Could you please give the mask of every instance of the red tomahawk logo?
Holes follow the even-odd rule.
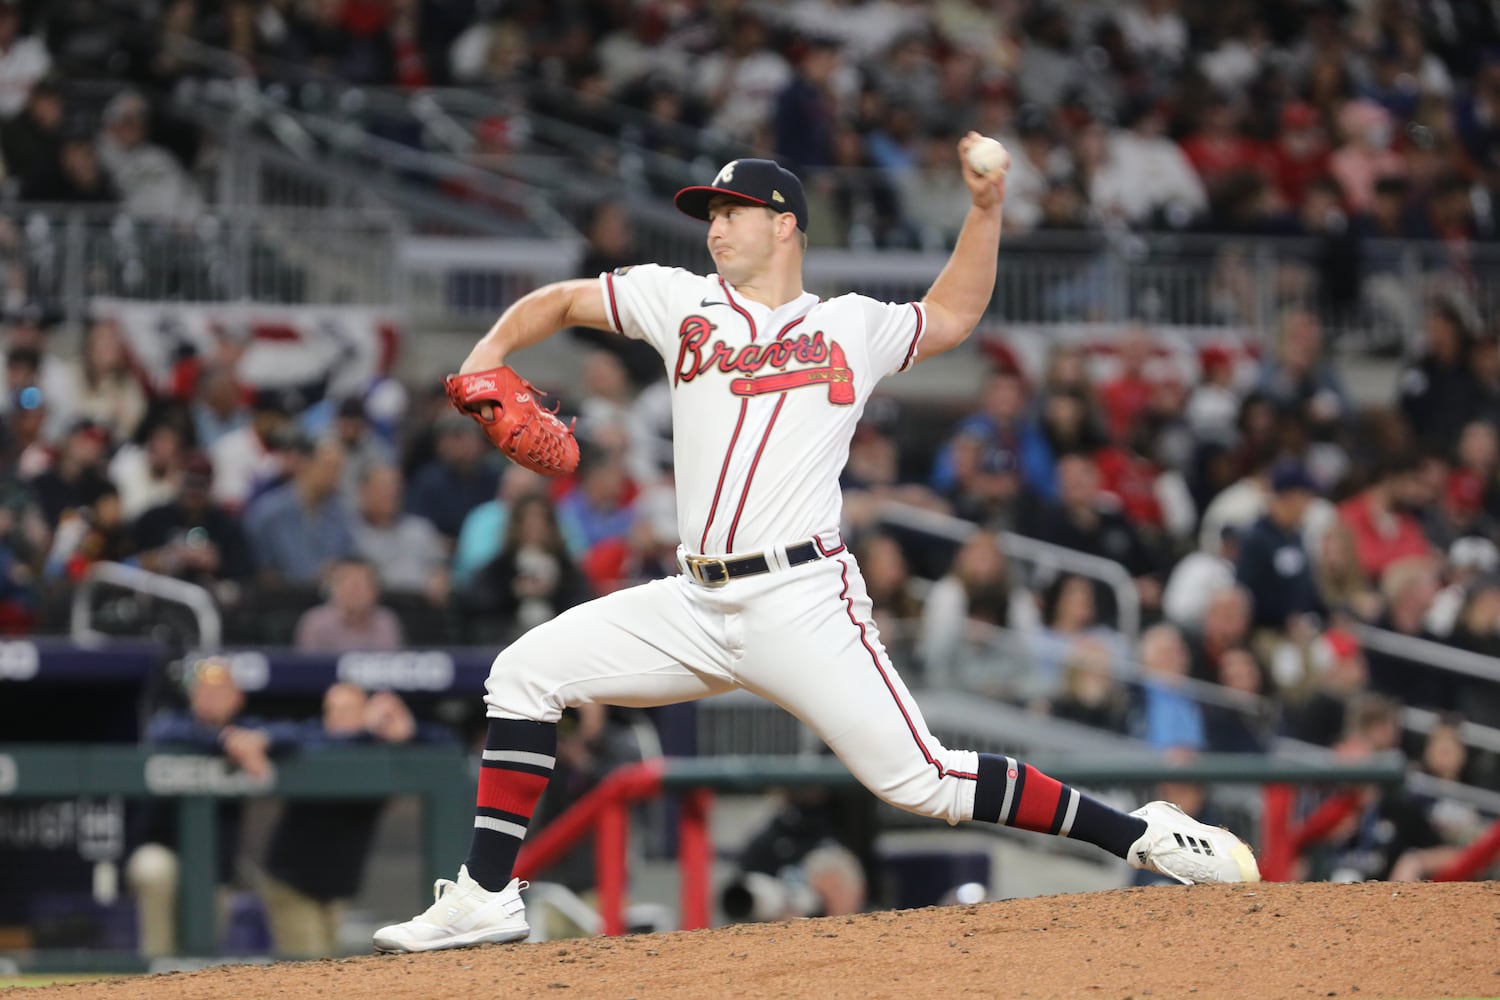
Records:
[[[831,345],[828,366],[811,368],[760,376],[732,379],[730,389],[734,395],[751,396],[782,392],[810,385],[827,384],[829,402],[835,405],[852,405],[855,401],[852,371],[848,366],[841,346],[836,342]]]

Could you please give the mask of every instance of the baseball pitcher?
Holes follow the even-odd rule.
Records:
[[[808,207],[798,178],[771,160],[741,159],[725,165],[708,185],[685,188],[675,196],[678,209],[707,223],[707,246],[718,273],[707,276],[649,264],[543,287],[515,302],[476,345],[447,387],[454,405],[477,420],[497,447],[519,463],[554,475],[571,471],[579,455],[570,430],[537,402],[533,389],[505,364],[509,355],[577,324],[646,341],[661,354],[672,389],[680,575],[609,594],[533,629],[496,656],[486,686],[488,726],[471,847],[455,881],[438,881],[433,906],[407,922],[381,928],[373,938],[378,951],[413,952],[523,939],[530,933],[513,865],[554,763],[557,719],[566,707],[587,703],[640,707],[666,705],[744,687],[788,710],[818,734],[860,781],[891,805],[950,822],[978,820],[1079,839],[1183,883],[1256,881],[1259,873],[1248,844],[1221,828],[1205,826],[1164,801],[1124,814],[1013,758],[945,747],[933,736],[881,643],[859,568],[842,541],[839,478],[856,424],[878,381],[961,344],[978,323],[994,291],[1004,189],[1004,169],[980,174],[965,154],[984,138],[970,132],[957,148],[972,202],[950,259],[922,301],[888,305],[854,293],[823,300],[802,287]]]

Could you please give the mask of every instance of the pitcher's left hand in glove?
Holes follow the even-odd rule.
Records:
[[[484,371],[446,376],[445,385],[452,405],[461,412],[473,418],[496,447],[517,464],[547,476],[565,475],[575,470],[579,461],[579,446],[571,426],[564,424],[555,414],[539,405],[536,390],[509,365]]]

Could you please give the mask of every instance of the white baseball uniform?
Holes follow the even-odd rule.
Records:
[[[741,296],[719,277],[641,264],[600,276],[611,325],[620,333],[650,342],[663,356],[672,388],[675,471],[683,565],[689,557],[764,554],[772,570],[709,587],[688,573],[614,593],[572,609],[523,635],[497,656],[485,689],[489,715],[551,722],[569,705],[591,702],[637,707],[675,703],[744,687],[787,709],[814,730],[870,790],[897,806],[954,822],[972,817],[977,754],[946,749],[932,736],[880,642],[860,570],[840,539],[841,496],[838,483],[857,421],[879,378],[910,368],[919,353],[925,318],[921,304],[884,304],[853,293],[826,301],[808,293],[774,310]],[[814,540],[819,558],[789,568],[786,548]]]

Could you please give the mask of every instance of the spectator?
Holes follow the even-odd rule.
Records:
[[[343,495],[353,498],[359,494],[360,486],[371,469],[378,466],[390,466],[395,460],[395,454],[387,442],[376,432],[369,419],[364,400],[356,396],[338,401],[333,421],[332,434],[343,447],[346,458],[341,488]]]
[[[1182,141],[1182,151],[1211,197],[1219,195],[1234,176],[1254,169],[1260,159],[1260,152],[1255,143],[1242,133],[1244,109],[1228,96],[1214,95],[1202,111],[1198,129]]]
[[[1125,736],[1129,727],[1129,699],[1116,678],[1115,654],[1108,645],[1095,636],[1083,636],[1076,640],[1069,649],[1064,660],[1061,692],[1050,703],[1049,711],[1053,717],[1078,723]]]
[[[312,449],[289,482],[266,493],[250,510],[245,519],[245,529],[262,581],[268,585],[317,583],[332,564],[354,553],[353,518],[339,493],[344,458],[341,446],[330,438]]]
[[[1289,721],[1289,734],[1296,739],[1322,746],[1333,747],[1345,735],[1351,704],[1369,690],[1369,670],[1356,636],[1344,629],[1336,628],[1327,631],[1313,644],[1310,657],[1312,669],[1310,689],[1294,704]]]
[[[1148,610],[1159,608],[1161,589],[1154,555],[1148,550],[1134,526],[1109,505],[1100,490],[1097,467],[1091,458],[1077,453],[1062,456],[1058,463],[1059,500],[1038,516],[1036,524],[1022,531],[1042,540],[1120,563],[1135,580],[1141,605]]]
[[[1017,89],[1022,100],[1050,111],[1058,107],[1070,91],[1082,78],[1082,67],[1074,52],[1071,20],[1063,7],[1053,4],[1035,6],[1027,15],[1023,27],[1028,40],[1021,50],[1022,58],[1016,76]]]
[[[285,803],[269,836],[260,893],[264,902],[276,954],[293,957],[331,957],[340,951],[339,934],[347,901],[358,893],[386,800],[291,799]],[[327,748],[452,743],[452,736],[444,727],[418,722],[397,694],[387,691],[369,694],[355,685],[337,682],[324,693],[321,718],[306,725],[300,747],[305,754]]]
[[[1208,596],[1203,617],[1197,629],[1187,634],[1191,665],[1190,674],[1196,679],[1211,682],[1219,682],[1223,667],[1223,658],[1232,651],[1240,648],[1248,642],[1251,619],[1251,598],[1249,592],[1231,581],[1228,586],[1214,591]]]
[[[335,563],[328,572],[328,601],[308,609],[297,622],[294,645],[298,650],[311,652],[388,651],[400,649],[403,639],[401,625],[394,612],[379,604],[379,585],[375,567],[361,558],[345,558]]]
[[[602,274],[634,264],[640,257],[634,245],[629,216],[620,200],[602,200],[593,207],[586,230],[587,246],[577,274],[581,278],[595,278]],[[649,344],[614,334],[582,327],[574,327],[571,332],[573,338],[618,357],[634,385],[639,388],[661,380],[665,371],[663,360]]]
[[[125,211],[142,219],[165,222],[188,222],[201,213],[203,202],[195,182],[171,153],[147,140],[148,104],[137,92],[126,90],[116,95],[104,109],[104,131],[99,142],[99,158],[122,194]]]
[[[923,603],[914,590],[914,582],[904,553],[899,543],[889,535],[874,532],[853,546],[873,607],[873,618],[886,647],[912,645],[923,610]]]
[[[134,437],[146,413],[147,396],[131,367],[123,336],[117,323],[109,319],[96,317],[89,326],[84,343],[78,399],[75,409],[80,416],[92,419],[109,431],[115,444]]]
[[[580,535],[589,549],[609,540],[625,537],[634,518],[632,508],[637,490],[629,477],[622,448],[588,448],[580,464],[577,483],[557,505],[557,520]]]
[[[133,522],[147,510],[174,501],[182,488],[185,449],[182,429],[170,419],[159,419],[146,430],[144,443],[127,443],[117,451],[108,466],[109,477],[119,490],[124,517]]]
[[[1162,608],[1164,616],[1187,633],[1198,630],[1213,598],[1220,592],[1235,587],[1235,563],[1238,555],[1240,531],[1233,527],[1225,527],[1220,534],[1220,544],[1212,551],[1197,549],[1188,553],[1176,563],[1172,570],[1163,593]]]
[[[439,418],[437,429],[436,456],[420,468],[412,480],[407,496],[408,511],[429,519],[445,539],[457,539],[467,513],[496,496],[500,475],[487,460],[487,445],[471,419],[452,412]]]
[[[1344,143],[1330,156],[1329,169],[1344,191],[1349,207],[1356,212],[1367,211],[1372,201],[1376,182],[1384,177],[1403,175],[1407,168],[1401,156],[1391,148],[1393,136],[1393,123],[1390,113],[1384,108],[1372,101],[1361,99],[1346,102],[1338,114],[1338,126]]]
[[[1148,330],[1138,325],[1129,328],[1122,334],[1115,345],[1118,368],[1115,376],[1100,387],[1098,397],[1105,417],[1110,438],[1116,442],[1124,442],[1132,437],[1137,423],[1144,414],[1155,392],[1155,382],[1146,376],[1146,369],[1155,351],[1155,345]]]
[[[1448,549],[1444,587],[1435,595],[1424,619],[1424,630],[1440,640],[1446,641],[1452,634],[1462,609],[1467,602],[1470,588],[1481,578],[1500,572],[1500,550],[1489,537],[1470,537],[1458,538]]]
[[[1202,707],[1181,689],[1189,668],[1187,648],[1175,626],[1161,624],[1148,629],[1140,639],[1137,656],[1141,671],[1143,701],[1139,735],[1155,748],[1176,751],[1199,751],[1207,746]]]
[[[1468,325],[1459,310],[1450,302],[1436,300],[1428,308],[1424,330],[1424,349],[1422,355],[1399,375],[1398,386],[1400,407],[1418,441],[1428,447],[1445,449],[1458,440],[1463,426],[1475,411],[1477,388],[1469,363],[1471,339]]]
[[[622,537],[603,541],[586,552],[581,568],[594,594],[605,594],[624,587],[674,575],[678,572],[677,553],[679,538],[675,497],[670,486],[657,485],[644,491],[633,506],[633,519],[628,533]]]
[[[282,458],[274,446],[285,439],[300,398],[290,391],[265,388],[257,392],[251,406],[251,421],[223,434],[208,448],[213,464],[213,499],[233,511],[240,511],[263,486],[282,475]]]
[[[0,80],[0,132],[0,149],[7,173],[27,184],[34,178],[55,167],[59,158],[64,122],[65,105],[59,79],[48,77],[37,81],[26,97],[20,113],[13,116],[3,114],[4,105],[10,95],[4,93],[4,81]],[[0,37],[4,34],[6,5],[0,5]],[[0,66],[4,61],[4,56],[0,54]]]
[[[1315,494],[1316,487],[1299,461],[1282,459],[1271,472],[1268,509],[1243,536],[1236,564],[1236,579],[1251,595],[1254,627],[1280,633],[1293,627],[1302,616],[1320,614],[1325,610],[1301,539],[1302,518]]]
[[[528,495],[547,496],[547,480],[539,474],[512,463],[502,472],[496,497],[477,506],[465,516],[455,547],[452,568],[452,586],[461,589],[468,585],[476,573],[495,558],[499,553],[505,536],[510,512],[521,497]],[[567,539],[569,552],[579,557],[587,550],[582,538],[571,538]]]
[[[936,456],[930,479],[933,489],[950,500],[959,515],[982,524],[1010,527],[1017,519],[1021,497],[1027,486],[1045,496],[1055,495],[1055,463],[1050,445],[1043,440],[1040,429],[1026,415],[1027,396],[1024,379],[1014,370],[1000,369],[987,374],[981,393],[979,409],[963,420]]]
[[[1025,630],[1030,666],[1027,687],[1029,693],[1042,698],[1050,696],[1060,688],[1065,659],[1079,639],[1085,637],[1096,639],[1107,646],[1117,661],[1123,661],[1126,653],[1121,636],[1114,630],[1100,624],[1097,619],[1094,584],[1086,577],[1065,573],[1057,576],[1042,594],[1040,627]]]
[[[774,117],[775,150],[791,169],[801,173],[812,167],[826,166],[833,160],[833,135],[839,108],[839,100],[835,88],[835,80],[841,70],[841,54],[837,42],[829,38],[813,37],[804,40],[793,76],[776,98]]]
[[[1396,561],[1410,557],[1430,556],[1432,550],[1413,511],[1420,509],[1432,499],[1421,474],[1421,466],[1414,456],[1404,454],[1387,456],[1380,461],[1374,484],[1338,506],[1339,517],[1353,533],[1359,566],[1369,579],[1380,579],[1387,568]]]
[[[1350,615],[1361,621],[1373,621],[1383,609],[1382,599],[1361,567],[1353,530],[1343,519],[1332,519],[1317,537],[1314,570],[1318,591],[1324,604],[1331,612]]]
[[[186,673],[183,682],[188,694],[187,710],[162,709],[150,717],[142,740],[147,746],[172,747],[223,755],[250,779],[263,782],[271,776],[271,754],[287,746],[289,733],[282,727],[267,726],[263,721],[244,714],[245,696],[223,658],[198,660]],[[143,821],[142,843],[130,854],[125,867],[126,881],[137,900],[140,947],[143,954],[153,957],[178,954],[177,919],[179,864],[175,848],[175,829],[167,799],[153,800]],[[218,830],[215,876],[219,886],[231,885],[236,881],[235,864],[239,851],[244,798],[229,796],[219,799],[215,816]],[[220,911],[226,902],[221,892]]]
[[[106,489],[111,489],[104,469],[108,446],[108,431],[88,418],[80,418],[70,429],[62,443],[52,466],[32,480],[31,486],[43,518],[49,526],[56,527],[65,511],[90,507]]]
[[[1265,678],[1260,663],[1247,648],[1233,648],[1225,651],[1219,658],[1217,681],[1231,697],[1230,701],[1209,703],[1202,707],[1205,729],[1207,750],[1220,753],[1268,753],[1273,738],[1272,708],[1265,700]]]
[[[970,678],[971,671],[992,678],[998,666],[1011,675],[1019,673],[1015,663],[996,663],[996,629],[1021,629],[1031,624],[1020,610],[1024,591],[1013,585],[1006,560],[995,534],[977,530],[964,541],[947,573],[930,589],[923,607],[917,647],[927,687],[950,690]],[[1021,653],[1007,643],[1004,648],[1014,660]]]
[[[732,14],[726,28],[722,46],[698,62],[695,74],[700,93],[712,109],[709,126],[728,138],[741,142],[755,142],[759,132],[770,120],[776,96],[790,83],[792,72],[785,60],[769,47],[767,27],[760,15],[745,7]]]
[[[120,200],[119,192],[101,164],[92,133],[73,125],[63,132],[53,157],[23,178],[19,196],[21,201],[78,204],[113,205]]]
[[[191,409],[195,439],[198,447],[210,451],[216,448],[220,439],[251,424],[252,416],[231,367],[224,364],[206,366],[198,379]],[[263,438],[269,435],[256,435]]]
[[[1421,803],[1408,793],[1400,790],[1384,792],[1371,788],[1364,789],[1358,810],[1334,835],[1329,880],[1339,882],[1419,880],[1454,856],[1455,850],[1443,845],[1440,837],[1427,819]],[[1341,756],[1356,761],[1398,749],[1400,741],[1399,709],[1395,703],[1374,694],[1359,698],[1351,708],[1348,732],[1336,747]]]
[[[580,387],[587,395],[578,403],[578,434],[581,439],[597,443],[600,438],[623,433],[628,473],[636,482],[647,483],[654,479],[664,462],[670,463],[670,441],[661,441],[654,433],[646,416],[637,405],[637,397],[622,359],[613,352],[598,350],[587,353],[583,360]]]
[[[37,83],[46,76],[51,67],[51,58],[45,43],[36,36],[23,34],[23,8],[21,0],[0,0],[0,119],[13,119],[26,107],[29,95]]]
[[[123,562],[133,555],[136,543],[129,533],[118,492],[113,485],[107,483],[88,507],[71,509],[65,512],[56,527],[44,568],[46,579],[79,582],[92,564],[99,562]]]
[[[1469,752],[1461,736],[1462,718],[1450,715],[1443,717],[1428,731],[1418,768],[1420,772],[1444,782],[1475,784],[1468,779]],[[1446,844],[1465,847],[1483,833],[1488,822],[1466,798],[1461,798],[1438,791],[1431,794],[1418,793],[1415,798],[1424,808],[1427,819]]]
[[[1412,638],[1431,639],[1425,628],[1425,620],[1440,585],[1436,561],[1427,556],[1411,556],[1393,562],[1381,577],[1380,586],[1386,609],[1375,624],[1379,627]],[[1404,704],[1443,709],[1454,707],[1453,683],[1445,673],[1429,669],[1427,664],[1372,649],[1369,661],[1373,689],[1400,699]],[[1494,608],[1493,602],[1485,601],[1485,606]],[[1457,633],[1465,618],[1461,615]],[[1453,641],[1461,641],[1456,634]]]
[[[251,558],[238,519],[212,499],[213,468],[210,460],[199,451],[185,458],[180,496],[143,513],[134,524],[133,532],[140,550],[138,558],[143,568],[179,578],[222,593],[221,582],[241,583],[248,580],[252,572]]]
[[[449,591],[446,545],[431,523],[418,515],[402,512],[402,485],[399,469],[392,465],[373,464],[367,468],[357,490],[358,508],[352,526],[355,552],[376,569],[380,586],[387,593],[422,594],[432,606],[440,607],[446,603]]]
[[[491,623],[485,631],[512,638],[582,602],[590,596],[584,577],[569,555],[554,508],[545,496],[527,495],[516,500],[506,527],[505,541],[498,556],[477,574],[463,595],[470,617],[483,617]]]
[[[1324,359],[1322,331],[1316,316],[1304,310],[1290,310],[1282,315],[1279,324],[1278,351],[1275,357],[1266,361],[1260,377],[1259,390],[1277,406],[1305,420],[1315,437],[1331,431],[1352,412],[1345,389],[1334,367]]]
[[[1302,101],[1294,101],[1284,106],[1280,115],[1280,125],[1269,153],[1269,176],[1286,206],[1300,205],[1313,182],[1328,176],[1329,152],[1326,133],[1314,107]]]

